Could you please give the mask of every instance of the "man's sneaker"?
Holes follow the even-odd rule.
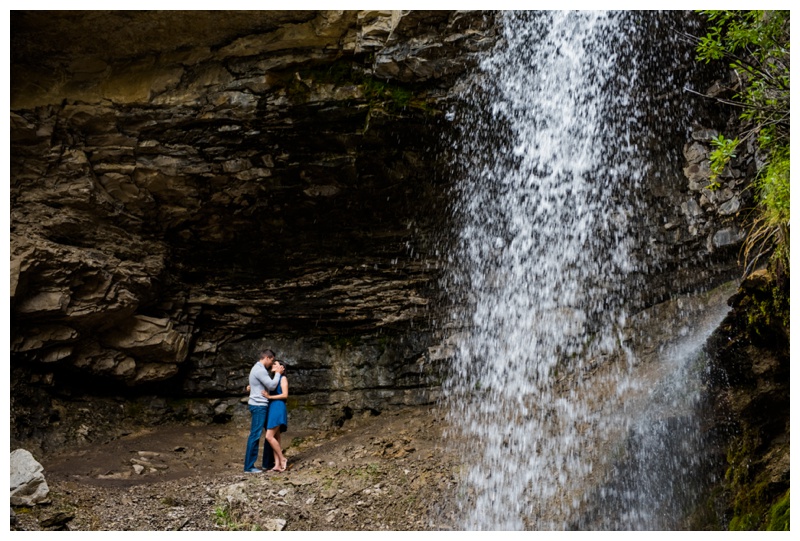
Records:
[[[262,473],[262,470],[254,467],[248,470],[245,470],[245,473]]]

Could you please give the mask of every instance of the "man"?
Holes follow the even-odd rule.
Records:
[[[277,365],[275,373],[271,378],[269,372],[276,356],[272,350],[267,349],[261,352],[259,360],[252,368],[249,375],[249,396],[248,405],[251,415],[251,427],[246,450],[244,469],[245,473],[261,473],[261,469],[255,467],[259,449],[259,442],[266,423],[268,407],[268,399],[262,396],[262,390],[270,391],[277,388],[280,377],[284,370],[282,366]],[[272,458],[272,452],[267,452],[266,445],[263,460],[265,469],[270,469],[268,465]]]

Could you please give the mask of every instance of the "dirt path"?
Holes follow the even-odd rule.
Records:
[[[243,474],[242,465],[247,432],[246,419],[222,425],[192,427],[173,425],[135,433],[101,445],[68,450],[42,459],[52,503],[31,509],[16,509],[16,530],[126,530],[430,530],[459,528],[444,503],[453,501],[459,468],[455,455],[443,449],[441,437],[443,423],[440,413],[428,408],[411,408],[348,421],[342,428],[325,433],[290,431],[283,435],[289,470],[283,473]]]

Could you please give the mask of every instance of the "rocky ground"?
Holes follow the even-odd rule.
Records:
[[[457,529],[451,510],[442,506],[456,490],[459,466],[455,453],[445,450],[441,437],[444,421],[441,413],[432,408],[411,408],[348,420],[341,428],[323,433],[291,431],[284,434],[284,448],[290,463],[286,473],[243,474],[241,467],[249,421],[243,417],[224,425],[200,426],[163,426],[133,434],[105,443],[36,458],[42,463],[50,490],[49,503],[31,508],[12,508],[12,530],[154,530],[158,531],[271,530],[428,530]]]

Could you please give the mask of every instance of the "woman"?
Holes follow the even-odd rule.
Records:
[[[289,386],[287,378],[285,376],[285,364],[281,361],[275,360],[273,364],[284,368],[284,374],[280,376],[277,388],[273,392],[262,391],[262,395],[269,399],[269,405],[266,426],[266,439],[273,451],[275,467],[271,470],[281,472],[286,470],[288,461],[283,454],[281,446],[281,433],[286,431],[288,418],[286,404]]]

